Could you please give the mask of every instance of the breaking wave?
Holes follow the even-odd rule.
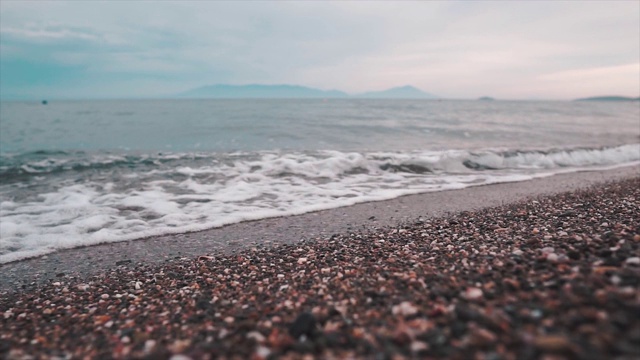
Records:
[[[640,161],[640,143],[614,147],[532,150],[494,150],[472,151],[461,150],[396,152],[345,152],[335,151],[289,152],[268,151],[262,152],[156,154],[123,155],[106,153],[62,152],[37,152],[0,156],[0,264],[45,254],[60,249],[160,235],[203,230],[243,221],[296,214],[351,205],[356,203],[389,199],[404,195],[504,182],[522,181],[563,172],[636,164]]]

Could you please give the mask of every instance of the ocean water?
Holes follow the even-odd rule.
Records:
[[[68,248],[114,241],[133,240],[156,235],[202,230],[243,221],[296,214],[419,193],[455,189],[494,183],[520,181],[567,172],[612,168],[640,164],[640,102],[544,102],[401,100],[174,100],[78,101],[50,102],[47,106],[34,102],[0,102],[0,264]]]

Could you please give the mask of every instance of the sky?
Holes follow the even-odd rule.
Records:
[[[170,96],[196,87],[215,84],[296,84],[327,90],[336,89],[354,93],[411,85],[443,98],[473,98],[488,96],[505,99],[545,99],[560,100],[599,95],[640,96],[640,1],[540,1],[518,2],[497,1],[397,2],[275,2],[143,1],[22,1],[1,0],[0,5],[0,98],[114,98]]]

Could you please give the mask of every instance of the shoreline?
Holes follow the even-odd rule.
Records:
[[[389,200],[361,203],[350,206],[290,216],[243,222],[197,232],[159,236],[136,240],[95,245],[62,250],[43,256],[21,260],[0,265],[0,293],[34,287],[63,277],[72,278],[83,278],[126,264],[159,264],[185,257],[191,258],[212,253],[227,253],[258,246],[269,246],[330,238],[335,235],[358,231],[376,231],[377,229],[416,221],[420,218],[431,218],[447,216],[463,211],[475,210],[513,203],[541,196],[576,190],[607,182],[640,176],[640,166],[631,166],[607,170],[565,173],[526,181],[494,184],[471,187],[463,189],[408,195]]]
[[[392,227],[367,227],[312,241],[258,247],[200,257],[175,259],[164,264],[126,263],[81,280],[63,276],[36,289],[0,295],[0,358],[104,358],[191,359],[234,358],[302,358],[309,355],[324,358],[385,358],[512,359],[567,358],[595,359],[608,358],[631,359],[640,354],[640,225],[640,177],[619,175],[619,180],[604,175],[588,187],[574,178],[553,183],[556,193],[524,197],[522,192],[511,193],[522,201],[397,223]],[[483,194],[506,193],[504,185]],[[561,190],[566,186],[579,186],[570,192]]]

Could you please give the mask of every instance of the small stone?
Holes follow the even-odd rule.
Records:
[[[268,347],[263,346],[259,346],[256,348],[255,355],[260,359],[264,359],[268,358],[271,353],[271,352]]]
[[[192,358],[186,355],[182,354],[175,354],[170,357],[169,360],[192,360]]]
[[[617,275],[614,275],[610,277],[610,280],[613,285],[619,285],[621,283],[622,279]]]
[[[147,340],[146,340],[144,344],[144,352],[148,354],[149,353],[154,349],[156,345],[156,341],[151,339]]]
[[[314,316],[310,313],[305,312],[299,315],[291,325],[289,328],[289,333],[293,338],[298,339],[304,335],[308,337],[311,337],[316,328],[316,320]]]
[[[535,346],[544,351],[553,352],[560,352],[569,350],[573,348],[572,344],[566,337],[557,335],[543,335],[536,338],[534,342]]]
[[[102,294],[101,297],[101,299],[105,299],[105,300],[109,298],[110,296],[107,294]]]
[[[252,339],[256,341],[258,343],[263,343],[266,339],[264,335],[257,331],[252,331],[246,334],[247,339]]]
[[[557,254],[555,253],[551,253],[547,255],[547,260],[551,262],[557,262],[559,258]]]
[[[497,340],[497,336],[492,332],[486,329],[482,328],[477,328],[472,331],[470,338],[470,343],[476,346],[484,346],[489,345],[493,343]]]
[[[552,247],[545,247],[541,249],[541,252],[544,254],[550,254],[555,252],[555,249]]]
[[[393,315],[410,316],[415,315],[418,311],[418,309],[411,303],[407,301],[400,303],[399,305],[393,306],[392,311]]]
[[[630,257],[625,260],[625,263],[629,265],[640,265],[640,257]]]
[[[230,324],[234,322],[236,320],[233,317],[229,316],[230,317],[227,317],[223,320],[227,323]]]
[[[297,263],[300,264],[305,264],[307,262],[307,258],[306,257],[302,257],[298,259]]]
[[[463,297],[469,300],[475,300],[480,298],[483,297],[483,292],[481,289],[473,287],[469,287],[462,295]]]
[[[417,352],[426,351],[429,349],[429,345],[427,343],[420,341],[413,341],[410,346],[412,352],[417,353]]]
[[[515,250],[511,253],[516,256],[521,256],[524,252],[522,250],[518,249]]]

